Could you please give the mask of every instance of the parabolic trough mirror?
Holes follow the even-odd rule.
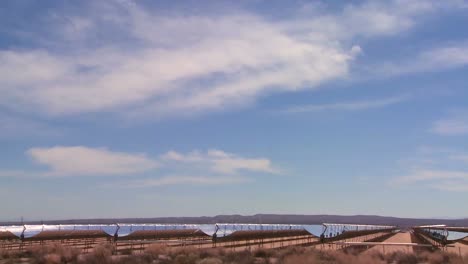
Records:
[[[428,235],[436,239],[443,240],[446,238],[446,240],[451,241],[455,241],[463,239],[468,237],[468,228],[464,227],[448,227],[444,225],[434,225],[430,226],[421,226],[416,228],[426,233],[426,235]]]
[[[137,224],[124,223],[120,224],[103,224],[93,225],[94,224],[85,225],[23,225],[0,226],[0,231],[8,231],[19,237],[23,234],[25,238],[33,237],[43,231],[88,230],[101,230],[112,236],[117,232],[119,237],[126,236],[135,231],[154,230],[178,230],[187,229],[200,230],[208,235],[212,236],[216,232],[218,237],[228,236],[234,232],[239,231],[286,230],[305,230],[312,235],[319,237],[323,232],[328,237],[332,237],[347,231],[354,231],[373,230],[394,228],[390,226],[368,225],[340,224],[304,225],[282,224],[258,224],[236,223],[199,224]]]
[[[468,237],[468,233],[463,232],[449,231],[448,230],[448,235],[447,239],[450,240],[457,240],[462,239],[466,237]]]

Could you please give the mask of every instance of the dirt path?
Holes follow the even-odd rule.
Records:
[[[383,254],[387,254],[396,252],[401,251],[399,252],[413,253],[414,251],[412,246],[402,245],[377,245],[365,251],[364,253],[376,252],[377,251]],[[393,236],[383,241],[383,243],[412,243],[411,235],[408,231],[403,233],[397,233]]]

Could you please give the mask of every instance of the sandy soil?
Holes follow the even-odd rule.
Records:
[[[323,250],[328,251],[332,251],[341,250],[345,247],[342,245],[337,244],[340,242],[363,242],[372,240],[383,236],[389,234],[385,232],[381,232],[379,233],[371,234],[367,235],[350,238],[337,241],[330,243],[325,243],[323,244],[319,243],[311,246],[314,248],[321,251]]]
[[[413,248],[412,246],[396,245],[377,245],[365,251],[365,253],[373,252],[378,251],[381,253],[386,254],[395,252],[400,251],[408,253],[414,253]],[[385,243],[412,243],[411,235],[408,231],[403,233],[397,233],[393,236],[382,242]]]
[[[464,256],[468,256],[468,245],[466,245],[458,242],[453,244],[454,247],[447,247],[447,249],[446,250],[451,253],[454,253],[458,255]]]

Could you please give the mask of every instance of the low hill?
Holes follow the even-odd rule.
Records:
[[[190,217],[168,217],[146,218],[86,219],[57,220],[45,221],[25,221],[24,224],[103,224],[126,223],[159,223],[200,224],[227,223],[252,223],[275,224],[311,224],[334,223],[361,224],[394,225],[403,228],[419,225],[440,224],[445,224],[451,226],[468,226],[468,218],[462,219],[431,219],[403,218],[382,216],[370,215],[355,215],[351,216],[331,215],[291,215],[269,214],[258,214],[250,216],[234,215],[222,215],[212,216]],[[16,225],[21,224],[20,222],[0,222],[0,225]]]

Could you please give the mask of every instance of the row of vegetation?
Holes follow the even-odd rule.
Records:
[[[296,247],[291,247],[283,249],[259,249],[255,251],[247,251],[235,252],[231,250],[219,248],[202,250],[194,248],[169,248],[162,245],[153,245],[147,248],[144,252],[125,255],[115,255],[113,246],[109,244],[98,245],[91,253],[83,254],[77,248],[64,247],[59,244],[35,248],[23,253],[7,251],[0,252],[0,264],[26,263],[35,264],[59,264],[63,263],[92,264],[147,264],[151,263],[168,264],[220,264],[224,263],[257,264],[300,264],[304,263],[321,264],[341,263],[346,264],[382,264],[387,263],[406,264],[427,263],[431,264],[454,263],[468,263],[468,255],[464,258],[456,255],[443,252],[424,252],[416,254],[411,254],[400,252],[384,255],[377,252],[365,254],[360,254],[352,252],[332,251],[320,251],[312,248]]]

